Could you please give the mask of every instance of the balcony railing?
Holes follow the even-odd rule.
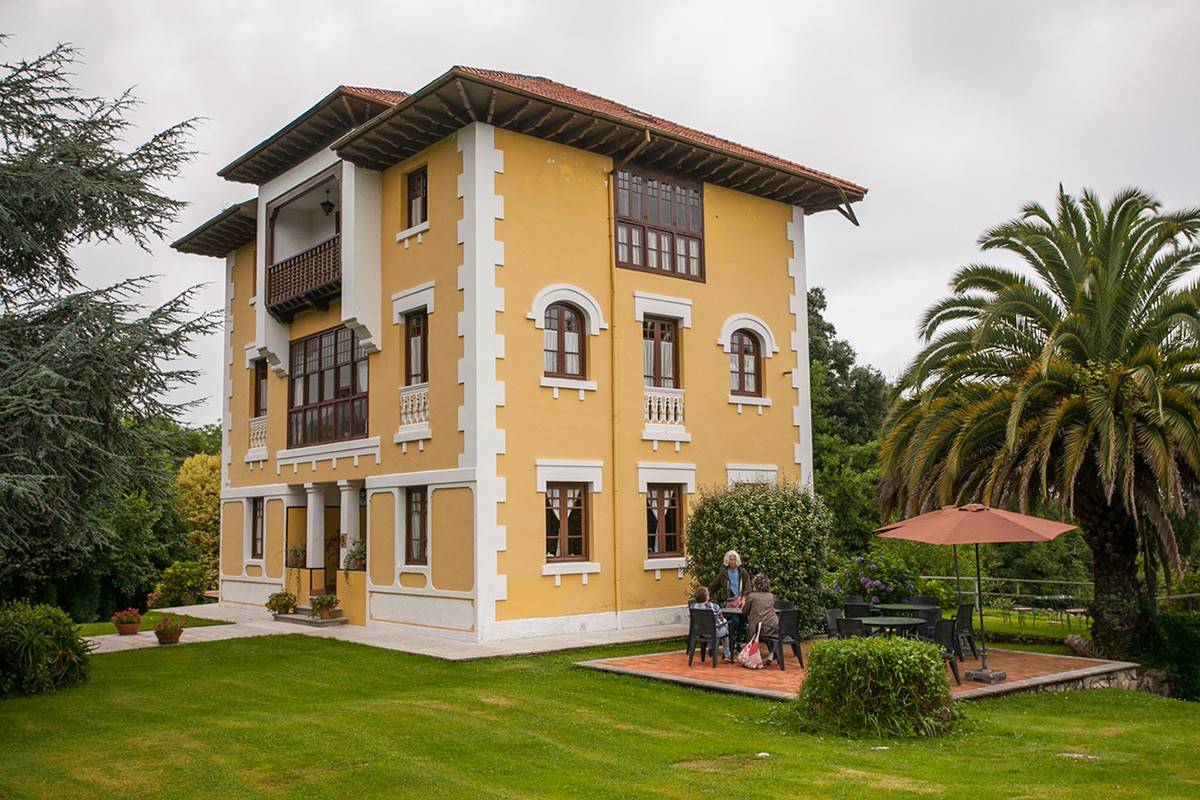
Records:
[[[266,449],[267,422],[267,416],[261,416],[250,419],[249,424],[249,450]]]
[[[340,233],[329,238],[300,253],[271,265],[267,271],[267,308],[270,313],[280,319],[288,320],[297,311],[307,306],[323,306],[340,293],[342,275]]]
[[[429,405],[428,382],[400,388],[400,422],[401,426],[425,424],[429,423]]]
[[[684,424],[684,391],[680,389],[652,387],[645,387],[644,410],[644,421],[647,427],[677,427],[682,428]]]

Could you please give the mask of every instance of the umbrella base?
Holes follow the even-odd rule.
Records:
[[[990,684],[1000,683],[1007,679],[1007,674],[1003,671],[988,669],[978,669],[976,670],[967,670],[965,673],[965,680]]]

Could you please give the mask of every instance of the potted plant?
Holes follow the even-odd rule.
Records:
[[[274,618],[281,614],[290,614],[295,610],[297,602],[296,596],[290,592],[286,591],[279,591],[270,595],[265,605],[267,609],[271,612]]]
[[[179,642],[183,629],[187,625],[188,621],[186,617],[182,617],[172,614],[167,614],[156,623],[154,629],[160,645],[175,644]]]
[[[142,616],[135,608],[127,608],[127,609],[115,612],[109,619],[116,627],[119,635],[134,635],[139,633]]]
[[[344,571],[363,571],[366,567],[366,559],[365,540],[359,538],[347,552],[344,559],[343,568]]]
[[[314,617],[318,616],[323,620],[327,620],[331,618],[334,610],[339,604],[339,600],[335,594],[323,594],[312,598],[310,603],[309,616]]]
[[[305,566],[306,562],[306,551],[304,545],[294,545],[288,549],[287,554],[286,565],[291,568],[301,568]]]

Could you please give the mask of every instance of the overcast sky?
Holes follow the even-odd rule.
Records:
[[[984,228],[1013,216],[1025,201],[1051,202],[1059,181],[1070,190],[1091,186],[1105,196],[1131,183],[1152,190],[1169,208],[1200,203],[1200,163],[1194,151],[1200,114],[1200,2],[1158,2],[784,2],[777,5],[688,2],[353,2],[36,2],[0,0],[0,30],[14,35],[0,61],[32,56],[66,40],[86,50],[78,82],[88,92],[112,95],[133,84],[142,103],[134,118],[144,137],[186,117],[204,116],[196,141],[202,154],[169,190],[190,203],[172,234],[182,234],[226,205],[252,196],[254,188],[217,179],[215,171],[342,83],[414,90],[457,63],[542,75],[865,184],[870,194],[856,209],[862,227],[855,228],[833,211],[808,218],[809,282],[827,289],[830,319],[866,360],[893,378],[915,351],[914,323],[925,306],[941,295],[954,268],[980,258],[974,242]],[[77,254],[84,282],[100,286],[130,275],[160,274],[151,302],[198,282],[211,282],[200,298],[205,309],[222,306],[221,260],[177,255],[163,243],[147,254],[128,244],[89,248]],[[203,377],[193,422],[219,419],[220,339],[215,336],[196,345]]]

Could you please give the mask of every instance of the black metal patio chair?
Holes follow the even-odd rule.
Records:
[[[955,648],[955,632],[956,620],[950,619],[940,619],[934,625],[932,637],[927,637],[934,643],[940,646],[943,657],[949,664],[957,686],[962,683],[959,671]]]
[[[714,614],[710,609],[702,608],[691,608],[687,649],[689,667],[692,666],[695,652],[699,646],[701,663],[706,659],[706,651],[711,648],[712,668],[717,666],[720,637],[717,632],[716,619]]]
[[[955,643],[955,651],[960,661],[964,660],[963,643],[968,644],[973,658],[978,658],[975,634],[973,630],[973,618],[975,607],[973,603],[964,603],[959,606],[956,616],[954,633]]]
[[[785,670],[784,659],[784,645],[790,646],[801,668],[804,668],[804,664],[801,646],[801,636],[799,630],[799,609],[791,608],[778,611],[778,624],[779,634],[777,638],[765,637],[770,648],[773,658],[777,661],[780,671]]]

